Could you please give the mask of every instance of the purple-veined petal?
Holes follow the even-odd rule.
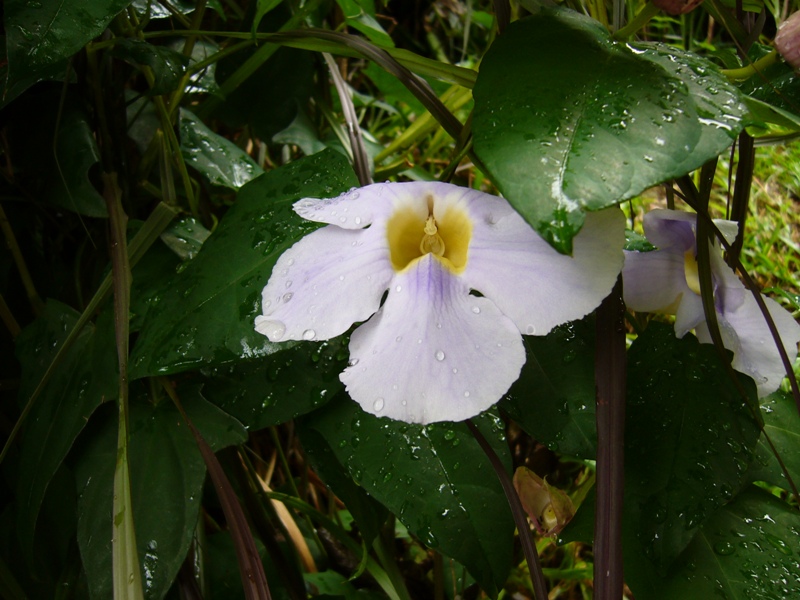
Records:
[[[686,282],[683,251],[667,249],[644,252],[625,252],[625,263],[622,270],[623,282],[623,294],[626,305],[632,310],[642,312],[657,312],[673,314],[677,311],[677,303],[684,294],[693,294]]]
[[[695,248],[695,242],[696,214],[667,209],[654,209],[645,214],[643,221],[643,230],[648,241],[660,249],[674,249],[684,252]]]
[[[366,320],[379,308],[381,298],[393,275],[384,232],[378,228],[370,228],[356,231],[327,226],[309,234],[285,252],[278,260],[268,283],[262,292],[262,315],[255,319],[255,328],[274,342],[288,340],[323,340],[342,334],[355,322]]]
[[[732,365],[735,369],[752,377],[756,383],[759,397],[765,396],[776,390],[784,376],[785,372],[779,353],[762,314],[755,299],[748,293],[741,304],[736,309],[719,316],[720,327],[725,347],[734,352],[734,357]],[[800,326],[791,315],[772,299],[763,298],[769,312],[777,328],[789,359],[793,363],[797,356],[797,345],[800,340]],[[696,329],[698,338],[702,343],[711,343],[711,338],[705,323]]]
[[[469,207],[473,222],[473,235],[464,277],[468,285],[494,302],[517,326],[522,333],[533,335],[545,335],[555,326],[584,316],[596,308],[612,289],[623,263],[624,219],[622,212],[616,208],[587,213],[583,227],[573,241],[573,257],[559,254],[531,229],[513,209],[494,204],[482,209],[485,214],[475,211],[475,205],[482,206],[479,201]],[[504,200],[494,199],[505,204]]]
[[[476,415],[498,401],[518,377],[526,358],[521,337],[516,327],[491,301],[471,295],[462,278],[450,272],[429,253],[393,280],[385,303],[377,314],[353,333],[350,344],[351,365],[340,376],[351,397],[370,413],[408,422],[422,423],[463,420]]]

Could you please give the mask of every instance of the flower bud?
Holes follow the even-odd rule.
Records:
[[[691,11],[701,4],[703,0],[652,0],[653,5],[670,15],[680,15],[685,14]]]
[[[778,27],[778,31],[775,40],[775,47],[787,63],[791,65],[794,70],[800,69],[800,10],[794,13]]]

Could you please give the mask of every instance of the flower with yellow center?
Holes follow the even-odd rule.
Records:
[[[696,215],[672,210],[653,210],[645,215],[643,223],[646,238],[659,249],[648,252],[625,252],[625,264],[623,270],[624,300],[631,310],[676,315],[675,334],[680,338],[693,329],[702,343],[712,343],[701,299],[697,260]],[[714,248],[710,254],[715,308],[724,346],[735,354],[732,364],[735,369],[752,377],[756,383],[759,396],[764,396],[776,390],[784,375],[782,362],[765,320],[754,298],[724,261],[718,249]],[[777,327],[790,360],[794,361],[800,336],[800,327],[790,314],[769,298],[763,298]],[[718,219],[715,224],[730,243],[737,233],[737,223]]]
[[[272,341],[329,339],[345,332],[356,322],[367,321],[353,332],[349,346],[351,361],[340,377],[351,397],[370,413],[410,422],[459,421],[476,415],[498,401],[518,377],[526,358],[520,334],[544,335],[557,325],[589,314],[610,291],[621,267],[624,221],[618,208],[587,214],[584,227],[574,241],[572,257],[557,253],[501,198],[449,184],[416,182],[371,185],[332,199],[303,199],[294,204],[295,211],[306,219],[329,224],[300,240],[280,257],[262,294],[263,315],[256,318],[255,328]]]

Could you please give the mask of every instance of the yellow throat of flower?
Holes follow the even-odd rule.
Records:
[[[688,287],[695,293],[699,295],[701,294],[698,270],[698,264],[694,255],[691,250],[684,253],[684,258],[685,278]]]
[[[395,212],[387,223],[387,235],[392,265],[396,272],[402,272],[417,260],[427,254],[431,254],[453,273],[458,274],[462,273],[466,267],[468,256],[468,249],[472,231],[472,224],[465,210],[455,207],[448,207],[440,219],[433,217],[433,197],[428,197],[428,217],[423,220],[411,208],[404,208]]]

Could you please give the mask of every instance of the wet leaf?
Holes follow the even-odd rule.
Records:
[[[162,233],[160,237],[167,247],[175,253],[181,261],[191,260],[196,256],[203,244],[208,238],[211,232],[207,229],[194,217],[185,217],[175,222]]]
[[[506,198],[557,250],[570,253],[572,237],[582,228],[584,210],[596,210],[616,204],[663,180],[691,171],[729,146],[742,126],[747,110],[740,100],[741,95],[709,62],[688,53],[657,45],[639,48],[611,41],[605,28],[594,20],[567,9],[542,9],[538,14],[511,24],[486,53],[474,90],[475,106],[473,126],[475,151]],[[530,59],[547,56],[547,60]]]
[[[462,563],[491,596],[505,581],[510,567],[513,520],[500,484],[486,456],[463,423],[439,423],[427,426],[413,425],[367,414],[343,392],[325,407],[307,416],[301,425],[323,437],[341,465],[364,490],[394,513],[423,543]],[[509,451],[504,439],[502,422],[487,414],[475,420],[504,463],[510,464]]]
[[[374,43],[386,47],[394,47],[393,41],[376,19],[374,2],[371,0],[337,0],[337,3],[341,9],[347,24],[362,33]]]
[[[194,259],[155,294],[131,356],[131,379],[149,375],[172,373],[200,367],[209,367],[243,359],[263,357],[285,347],[268,341],[264,336],[255,332],[253,324],[255,316],[261,312],[261,291],[270,276],[274,263],[283,252],[303,236],[319,226],[296,215],[292,209],[293,202],[302,197],[330,197],[356,185],[356,180],[345,158],[332,150],[297,161],[257,178],[241,188],[236,201]]]
[[[264,172],[250,156],[229,140],[212,131],[197,117],[186,109],[180,109],[180,123],[179,123],[182,154],[187,164],[195,168],[207,178],[210,183],[227,187],[236,190]]]
[[[37,81],[51,75],[52,67],[65,61],[80,50],[86,43],[101,34],[113,17],[129,4],[131,0],[84,0],[77,2],[66,0],[7,0],[4,5],[4,21],[8,52],[8,74],[6,86],[10,87],[23,80]]]
[[[118,386],[113,321],[111,311],[105,311],[95,326],[89,325],[83,330],[51,377],[49,382],[33,406],[28,417],[20,451],[17,493],[19,539],[31,543],[41,503],[49,483],[91,415],[102,402],[116,398]],[[16,353],[22,367],[19,401],[23,405],[27,402],[67,335],[71,331],[79,316],[78,312],[51,299],[46,305],[44,314],[17,337]]]
[[[626,580],[637,600],[707,600],[711,598],[724,598],[735,600],[797,597],[800,590],[800,516],[797,511],[763,490],[751,486],[708,519],[667,577],[660,577],[636,544],[635,530],[629,528],[624,539]]]
[[[206,369],[202,373],[208,377],[203,386],[202,395],[226,412],[232,415],[254,431],[285,422],[316,409],[326,403],[344,387],[338,376],[347,366],[349,337],[340,337],[320,343],[301,342],[259,359]]]
[[[564,455],[594,460],[596,445],[594,362],[594,319],[590,317],[555,328],[548,336],[523,336],[527,358],[520,377],[512,386],[500,405],[531,437]]]
[[[729,378],[714,347],[709,344],[700,344],[690,333],[682,339],[675,338],[672,327],[661,323],[651,322],[630,348],[628,368],[628,398],[626,420],[626,486],[631,502],[636,502],[641,509],[641,522],[638,529],[645,553],[664,574],[674,560],[686,547],[706,520],[742,488],[759,434],[759,427],[749,407]],[[738,374],[739,381],[753,403],[756,399],[754,382],[748,377]]]
[[[779,390],[761,400],[761,413],[764,420],[764,432],[768,435],[796,486],[800,486],[800,416],[791,394]],[[750,481],[763,481],[787,490],[792,490],[783,471],[766,440],[762,434],[756,449],[756,457],[747,476]]]
[[[145,598],[162,598],[171,585],[182,563],[194,535],[206,469],[193,437],[174,405],[167,398],[155,407],[140,395],[138,399],[131,402],[129,426],[130,435],[129,450],[132,503]],[[112,597],[111,530],[113,481],[117,432],[117,409],[110,405],[106,411],[98,411],[76,449],[74,460],[75,479],[79,495],[78,510],[78,541],[92,597],[107,598]],[[246,433],[241,424],[189,390],[181,398],[189,416],[215,450],[245,441]]]
[[[149,91],[149,95],[162,95],[173,91],[177,88],[189,62],[188,57],[168,47],[158,46],[139,40],[123,38],[116,41],[111,54],[139,68],[145,66],[150,68],[154,77],[153,87]]]

